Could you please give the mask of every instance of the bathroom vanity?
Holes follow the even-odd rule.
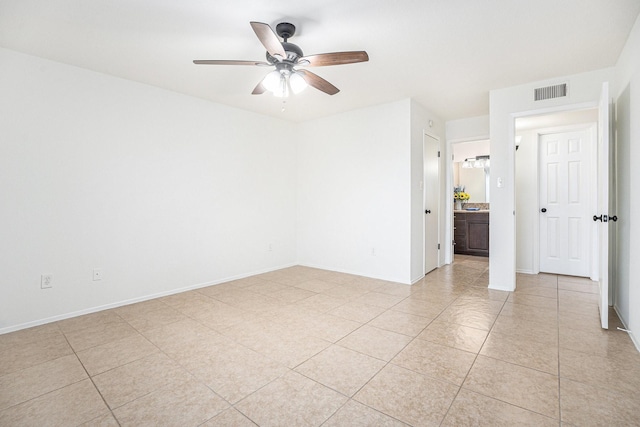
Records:
[[[470,211],[460,210],[454,210],[454,254],[460,254],[482,256],[489,256],[489,210]]]

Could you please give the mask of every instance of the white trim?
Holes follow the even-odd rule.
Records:
[[[548,114],[562,112],[590,109],[599,109],[599,102],[595,101],[579,103],[562,105],[531,110],[527,110],[509,113],[508,136],[508,141],[515,141],[516,134],[515,123],[516,119],[521,118]],[[509,162],[508,169],[510,169],[511,176],[509,177],[511,180],[510,184],[515,192],[516,190],[516,183],[515,168],[516,164],[515,153],[515,143],[508,145],[509,154],[508,158]],[[513,289],[503,289],[499,287],[494,287],[490,282],[489,289],[515,291],[516,287],[516,266],[517,258],[515,255],[513,260],[514,264],[513,269],[514,274],[513,279]],[[513,201],[514,219],[513,224],[514,228],[513,233],[513,250],[517,250],[517,235],[515,215],[515,193],[514,194]]]
[[[512,113],[509,115],[514,118],[517,118],[544,115],[561,112],[576,111],[581,110],[594,109],[598,109],[598,102],[583,102],[583,103],[563,105],[562,106],[550,107],[540,109],[523,111]],[[512,136],[515,138],[515,135]]]
[[[495,290],[511,292],[515,291],[509,287],[497,286],[490,284],[488,285],[488,289]]]
[[[350,270],[341,269],[333,267],[329,267],[317,264],[307,263],[297,263],[298,266],[314,268],[318,269],[347,274],[358,276],[395,283],[396,284],[401,284],[409,286],[412,283],[414,283],[422,279],[425,276],[423,275],[416,279],[411,278],[409,282],[403,279],[379,277],[366,276],[361,272]]]
[[[629,330],[628,327],[627,322],[625,322],[625,320],[620,314],[616,305],[613,306],[613,307],[617,315],[624,327],[629,332],[627,332],[631,340],[635,346],[638,351],[640,352],[640,340],[638,340],[633,332],[634,331]]]
[[[453,144],[490,140],[490,136],[486,134],[449,140],[446,140],[446,154],[441,160],[445,157],[444,167],[442,171],[445,175],[445,195],[453,194]],[[450,264],[454,262],[454,253],[453,240],[454,236],[453,229],[454,225],[453,216],[454,207],[452,197],[445,196],[444,214],[449,220],[449,225],[445,220],[445,233],[444,240],[447,244],[444,248],[445,264]],[[489,199],[486,203],[490,203]]]

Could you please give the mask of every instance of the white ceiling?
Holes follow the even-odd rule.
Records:
[[[482,0],[327,0],[323,1],[247,0],[0,0],[0,46],[34,55],[292,121],[302,121],[335,113],[411,97],[445,120],[489,114],[489,90],[613,66],[640,11],[640,0]],[[250,20],[274,25],[285,20],[298,26],[297,33],[290,41],[300,46],[306,54],[365,49],[371,58],[367,63],[314,68],[315,72],[342,90],[333,97],[311,89],[288,99],[283,113],[281,100],[267,94],[257,96],[249,94],[269,69],[258,67],[192,65],[192,59],[228,59],[263,60],[265,52],[249,25]]]

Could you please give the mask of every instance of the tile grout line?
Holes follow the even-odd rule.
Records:
[[[86,374],[88,379],[90,380],[94,388],[99,395],[112,417],[120,427],[121,424],[114,414],[113,410],[106,400],[102,393],[98,387],[95,383],[92,376],[89,373],[79,357],[75,349],[71,345],[68,341],[66,335],[63,331],[63,334],[67,343],[72,350],[74,355],[78,361],[78,362],[82,367]],[[90,421],[92,420],[87,420]]]
[[[485,394],[474,390],[468,390],[472,392],[486,397],[492,399],[499,401],[511,406],[517,407],[523,410],[540,415],[547,418],[551,420],[558,421],[559,425],[561,425],[560,413],[558,419],[556,420],[548,415],[510,402],[491,396]],[[554,375],[547,372],[532,368],[528,368],[524,366],[511,362],[509,362],[494,358],[490,356],[484,356],[486,357],[506,363],[514,366],[527,368],[528,369],[536,370],[536,371],[550,375]],[[504,308],[504,307],[508,301],[508,297],[504,302],[500,313],[496,319],[496,322],[499,316]],[[491,331],[489,331],[485,340],[488,339],[488,336]],[[492,329],[495,324],[495,320],[491,328]],[[477,354],[479,357],[481,349]],[[469,372],[472,370],[470,368]],[[459,387],[462,389],[462,386]],[[475,365],[475,359],[474,362]],[[468,377],[468,372],[467,375]],[[559,379],[559,374],[558,377]],[[466,376],[465,379],[466,381]],[[443,421],[444,423],[444,418]]]
[[[392,363],[392,360],[396,357],[403,351],[413,342],[417,339],[418,335],[423,332],[426,328],[434,322],[440,314],[455,302],[460,296],[464,295],[464,293],[459,296],[451,301],[444,307],[440,311],[436,317],[430,320],[430,322],[422,328],[420,332],[415,336],[397,352],[395,354],[389,361],[382,360],[358,351],[356,350],[351,350],[358,353],[375,359],[384,361],[386,363],[355,392],[354,391],[353,396],[345,396],[349,399],[329,417],[321,424],[324,424],[338,412],[342,407],[346,406],[347,403],[352,400],[369,408],[375,411],[383,414],[394,419],[398,419],[391,415],[380,411],[366,404],[354,399],[355,394],[356,395],[363,389],[383,370],[390,365],[396,366],[416,373],[425,377],[432,378],[432,377],[414,371]],[[398,305],[410,297],[412,295],[408,295],[402,299],[402,300],[388,308],[383,312],[371,319],[349,334],[347,336],[356,331],[367,325],[370,327],[387,331],[386,329],[377,328],[377,327],[369,325],[370,322],[381,316],[388,311],[392,310],[392,308]],[[344,394],[334,389],[319,382],[312,378],[310,378],[305,375],[295,371],[295,372],[300,374],[313,381],[325,387],[327,387],[343,395]],[[342,346],[336,342],[331,344],[334,345]],[[440,380],[451,384],[456,385],[448,381]],[[462,386],[458,386],[458,392]],[[452,404],[455,399],[455,395],[452,401]],[[308,360],[316,356],[311,356]],[[296,367],[306,362],[306,361],[296,366]],[[442,422],[446,417],[446,412]],[[413,315],[410,313],[404,313],[406,314]],[[388,331],[396,333],[398,333],[394,331]],[[399,420],[397,421],[404,422]]]
[[[190,378],[210,389],[214,394],[231,406],[233,405],[213,390],[206,384],[200,380],[191,372],[161,348],[147,338],[143,333],[144,332],[138,330],[116,312],[114,313],[123,319],[123,321],[131,326],[136,332],[142,338],[157,349],[158,353],[162,354],[186,372]],[[89,374],[86,368],[71,345],[69,344],[81,365],[110,412],[112,416],[120,427],[121,423],[115,415],[114,410],[129,404],[145,397],[157,390],[153,390],[123,404],[116,408],[111,408],[95,383],[92,375]],[[97,376],[121,367],[126,366],[139,361],[152,355],[146,355],[141,357],[99,373],[95,375]],[[153,328],[148,330],[158,329],[179,322],[179,321],[161,325],[157,328]],[[100,346],[101,344],[83,350],[81,351],[89,350]],[[215,332],[216,332],[204,325],[202,325]]]
[[[474,359],[470,366],[461,383],[444,416],[439,425],[441,426],[444,422],[448,415],[453,405],[461,391],[466,381],[482,350],[482,348],[486,342],[497,320],[505,306],[507,301],[508,297],[503,301],[500,311],[494,320],[481,345],[478,351],[475,355]]]

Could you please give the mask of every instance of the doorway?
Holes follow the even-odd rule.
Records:
[[[594,263],[594,237],[592,223],[589,219],[595,208],[594,186],[597,181],[595,162],[596,125],[598,120],[598,110],[593,108],[516,118],[515,123],[515,171],[516,261],[516,272],[530,274],[545,272],[591,277],[596,273]],[[549,205],[549,187],[563,187],[563,193],[553,193],[550,197],[568,199],[568,186],[571,178],[574,194],[570,209],[581,209],[581,215],[570,214],[571,220],[563,213],[563,219],[559,219],[556,204]],[[563,160],[561,168],[556,161],[554,150],[575,150],[583,147],[585,143],[590,149],[587,154],[590,171],[578,168],[575,158]],[[549,144],[546,149],[553,157],[551,163],[543,161],[543,149],[545,144]],[[568,233],[572,233],[573,243],[568,245]],[[560,143],[557,137],[564,134],[566,138]],[[566,269],[562,269],[572,264],[582,264]],[[552,176],[551,181],[547,180],[549,172]],[[583,202],[587,197],[586,206],[578,201]],[[575,138],[583,138],[581,143]]]
[[[464,203],[457,199],[452,210],[453,221],[452,226],[453,247],[452,257],[459,256],[490,257],[489,227],[490,217],[489,193],[490,189],[490,140],[485,138],[467,141],[453,142],[451,146],[452,152],[451,164],[452,168],[452,183],[451,200],[456,194],[459,200],[461,195],[464,197]]]

